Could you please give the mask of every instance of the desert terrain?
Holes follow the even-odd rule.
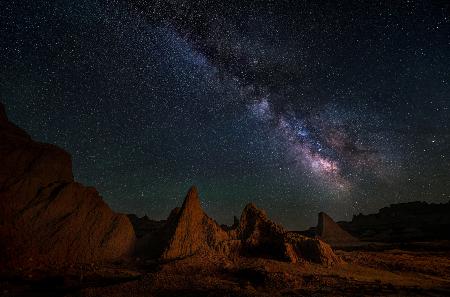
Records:
[[[311,263],[298,263],[294,264],[262,258],[242,258],[233,260],[204,258],[200,256],[162,263],[152,261],[126,260],[104,266],[99,264],[74,267],[69,271],[64,271],[64,278],[55,271],[54,277],[29,274],[29,279],[2,279],[1,286],[3,296],[448,296],[450,292],[450,241],[412,243],[408,245],[382,244],[372,244],[356,247],[347,247],[335,251],[345,262],[338,265],[328,266]]]
[[[439,205],[423,203],[398,204],[382,209],[379,214],[355,216],[351,222],[336,222],[325,213],[319,213],[317,226],[303,231],[291,231],[271,220],[264,210],[250,202],[231,226],[220,225],[206,214],[202,208],[198,191],[194,185],[190,188],[181,207],[175,207],[166,220],[156,221],[146,217],[116,213],[103,200],[97,191],[74,181],[70,154],[55,146],[37,142],[7,119],[4,109],[0,104],[0,239],[0,296],[446,296],[450,295],[450,242],[448,238],[449,203]]]

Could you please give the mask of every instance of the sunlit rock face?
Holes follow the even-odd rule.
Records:
[[[88,263],[112,260],[130,254],[133,250],[135,239],[133,228],[127,217],[113,212],[94,188],[84,186],[74,181],[72,172],[71,155],[56,146],[33,141],[28,134],[8,121],[3,105],[0,105],[0,256],[1,270],[23,271],[28,268],[49,269],[59,268],[78,263]]]

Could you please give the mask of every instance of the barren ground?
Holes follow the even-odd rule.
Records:
[[[374,244],[356,247],[343,247],[335,251],[346,263],[329,267],[307,263],[291,264],[272,260],[243,258],[232,260],[194,257],[167,263],[160,263],[137,261],[118,263],[114,265],[77,267],[64,272],[70,276],[42,278],[38,272],[31,272],[27,281],[11,278],[4,278],[0,284],[0,296],[355,296],[450,296],[450,242],[404,244],[403,245],[388,245]]]

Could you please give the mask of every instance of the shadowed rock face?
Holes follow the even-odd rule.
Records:
[[[321,239],[330,244],[335,245],[343,244],[352,243],[358,242],[358,239],[354,237],[344,230],[329,216],[325,212],[320,212],[318,216],[317,232]]]
[[[32,268],[51,269],[78,263],[86,263],[116,259],[133,251],[135,238],[134,231],[127,217],[113,212],[94,188],[86,187],[73,181],[71,158],[67,152],[53,145],[35,142],[23,131],[8,121],[3,107],[0,103],[0,236],[1,240],[0,251],[0,270],[12,270]]]

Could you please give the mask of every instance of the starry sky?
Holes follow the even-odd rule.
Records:
[[[204,210],[219,222],[231,224],[233,215],[239,216],[245,204],[252,201],[289,229],[303,229],[316,224],[317,213],[324,210],[337,220],[351,219],[353,214],[373,212],[392,203],[412,201],[447,202],[450,197],[450,7],[442,1],[335,1],[259,1],[117,0],[41,1],[1,1],[0,8],[0,99],[5,105],[10,119],[30,133],[36,140],[56,144],[72,154],[75,178],[84,184],[96,187],[107,203],[117,211],[164,219],[172,208],[180,205],[189,186],[194,184],[199,187]]]

